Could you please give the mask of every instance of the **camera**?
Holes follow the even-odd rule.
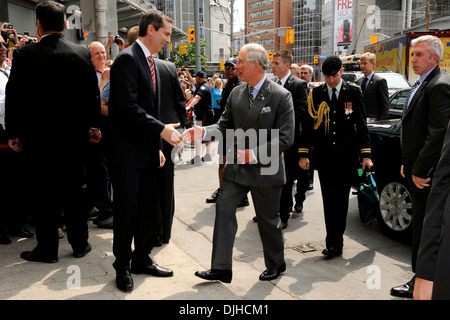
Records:
[[[116,43],[118,45],[122,45],[123,43],[123,39],[118,35],[117,34],[114,38],[114,43]]]
[[[14,29],[13,25],[9,24],[11,25],[6,26],[6,29]]]

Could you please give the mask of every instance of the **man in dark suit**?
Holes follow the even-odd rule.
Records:
[[[335,56],[331,56],[324,61],[322,69],[326,83],[311,90],[308,99],[308,109],[309,117],[302,132],[299,150],[300,156],[299,166],[305,170],[309,170],[309,153],[312,145],[314,145],[314,159],[320,182],[323,202],[326,230],[326,248],[321,252],[329,258],[342,255],[343,241],[343,236],[346,226],[346,222],[352,178],[362,162],[363,169],[372,167],[370,141],[369,133],[365,119],[365,110],[361,91],[358,86],[343,81],[341,77],[343,70],[341,58]]]
[[[450,116],[450,108],[448,103],[450,96],[450,77],[445,71],[441,71],[438,65],[443,53],[443,46],[441,40],[434,36],[423,36],[412,41],[411,60],[414,72],[420,76],[406,102],[402,118],[402,161],[401,174],[406,178],[413,201],[412,216],[412,271],[416,272],[416,262],[422,231],[423,221],[433,175],[440,157],[444,138]],[[415,276],[408,283],[391,289],[391,295],[413,298]]]
[[[175,64],[159,59],[155,59],[156,69],[158,73],[160,81],[164,84],[161,88],[160,101],[160,114],[159,119],[163,124],[180,123],[180,127],[185,128],[186,110],[186,102],[181,84],[177,75],[177,70]],[[171,232],[174,212],[175,208],[174,187],[174,165],[172,152],[175,147],[163,140],[163,153],[166,160],[165,165],[158,170],[158,186],[162,192],[159,193],[160,205],[160,240],[164,243],[168,243],[171,236]]]
[[[225,110],[218,123],[205,127],[194,127],[184,132],[183,137],[188,141],[202,137],[208,140],[212,137],[227,135],[226,140],[235,142],[228,153],[220,195],[217,201],[213,240],[212,262],[210,270],[196,272],[195,275],[205,280],[218,280],[229,283],[232,278],[232,254],[234,241],[237,230],[236,210],[243,197],[250,191],[253,199],[260,234],[263,246],[265,264],[267,269],[260,275],[259,280],[274,280],[286,269],[281,224],[278,212],[281,190],[286,181],[283,156],[283,152],[292,145],[294,137],[294,114],[291,93],[266,77],[265,72],[269,65],[268,52],[259,44],[247,44],[241,48],[235,68],[241,81],[245,82],[234,89],[229,96]]]
[[[433,177],[433,183],[427,203],[418,255],[416,265],[416,276],[414,290],[414,299],[418,300],[441,299],[450,300],[450,278],[447,273],[450,268],[450,199],[449,195],[450,187],[450,121],[449,121],[442,151],[442,154]]]
[[[114,227],[113,252],[116,258],[113,264],[116,271],[116,286],[123,291],[130,291],[135,287],[130,273],[143,273],[165,277],[174,275],[171,270],[158,266],[149,256],[159,232],[158,215],[158,184],[154,182],[158,174],[158,167],[164,165],[165,159],[163,155],[161,138],[174,146],[183,140],[173,124],[165,124],[158,120],[160,113],[159,101],[160,89],[163,85],[155,68],[152,53],[158,52],[169,42],[172,29],[172,20],[161,12],[156,10],[150,10],[141,17],[139,24],[139,37],[132,45],[119,53],[112,66],[110,83],[111,91],[108,109],[110,130],[108,151],[110,163],[110,171],[114,195],[113,209],[114,219]],[[134,250],[131,249],[134,239]]]
[[[95,72],[88,49],[65,40],[62,35],[65,25],[65,9],[63,5],[52,1],[39,3],[36,8],[37,34],[39,42],[27,45],[15,51],[12,70],[6,89],[6,127],[10,147],[17,152],[23,150],[29,171],[30,193],[26,196],[32,196],[36,225],[37,246],[31,251],[22,252],[21,257],[26,260],[50,263],[58,262],[58,248],[59,244],[58,227],[61,205],[64,204],[64,215],[68,239],[76,257],[83,257],[92,249],[88,242],[87,209],[87,200],[84,188],[84,175],[86,151],[90,135],[91,142],[99,142],[101,135],[98,129],[101,122],[99,92]]]
[[[292,62],[292,55],[289,51],[283,50],[274,53],[272,65],[273,73],[276,77],[273,80],[291,92],[294,107],[295,119],[295,131],[294,142],[292,146],[284,152],[284,157],[287,181],[283,188],[281,195],[279,211],[283,229],[287,227],[291,211],[294,207],[295,212],[301,212],[303,209],[303,203],[306,198],[306,194],[308,185],[309,177],[308,171],[301,169],[298,164],[299,159],[298,154],[298,146],[302,127],[301,123],[305,121],[307,114],[307,82],[289,73]],[[297,180],[297,191],[295,195],[295,206],[293,202],[292,190],[295,180]]]
[[[389,103],[389,93],[386,79],[374,73],[374,69],[376,62],[376,55],[372,53],[365,53],[361,55],[360,62],[361,71],[365,75],[354,83],[360,86],[363,93],[365,109],[366,109],[367,122],[374,122],[379,120],[388,119]]]

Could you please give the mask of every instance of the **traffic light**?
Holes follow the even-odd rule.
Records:
[[[220,61],[220,70],[225,70],[225,62],[224,61]]]
[[[186,44],[181,44],[180,47],[180,55],[185,55],[186,53]]]
[[[269,61],[273,61],[273,52],[268,52]]]
[[[294,42],[294,29],[286,29],[286,43],[289,44],[293,44]]]
[[[195,28],[188,28],[188,41],[191,42],[195,42]]]
[[[370,40],[370,44],[373,44],[378,42],[378,36],[376,35],[371,35]]]
[[[314,56],[314,64],[318,64],[319,60],[318,56]]]

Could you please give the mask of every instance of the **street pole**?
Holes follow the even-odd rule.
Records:
[[[199,0],[194,0],[194,20],[195,26],[194,24],[195,30],[195,66],[197,71],[201,71],[201,62],[200,41],[200,35],[199,14]]]
[[[106,0],[95,0],[95,15],[96,21],[95,25],[97,40],[106,45],[108,41],[108,37],[107,14],[107,4]]]
[[[233,57],[234,47],[233,41],[234,41],[233,37],[234,31],[234,0],[231,0],[230,3],[231,14],[230,21],[231,19],[230,28],[230,57]]]

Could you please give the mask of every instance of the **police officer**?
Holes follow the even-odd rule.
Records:
[[[196,119],[196,124],[199,126],[205,126],[210,125],[214,123],[214,113],[212,109],[212,103],[211,88],[207,81],[207,74],[203,71],[199,71],[195,74],[196,84],[196,89],[194,93],[194,98],[190,100],[186,106],[186,110],[191,110],[189,109],[194,108],[194,112]],[[195,141],[196,154],[194,158],[186,162],[186,164],[200,164],[204,161],[212,161],[211,154],[211,141],[206,142],[206,153],[204,157],[201,157],[202,149],[201,142],[198,140]]]
[[[369,132],[366,123],[366,118],[362,92],[358,86],[346,82],[341,79],[343,71],[341,59],[336,56],[331,56],[324,61],[322,69],[326,83],[309,91],[308,102],[308,116],[300,141],[299,151],[300,157],[299,164],[304,170],[308,170],[310,164],[309,155],[312,145],[314,145],[314,161],[320,181],[326,226],[326,248],[321,252],[329,258],[342,255],[343,241],[343,235],[345,230],[351,184],[358,167],[362,164],[362,169],[371,168],[373,164],[370,158],[371,153]]]

